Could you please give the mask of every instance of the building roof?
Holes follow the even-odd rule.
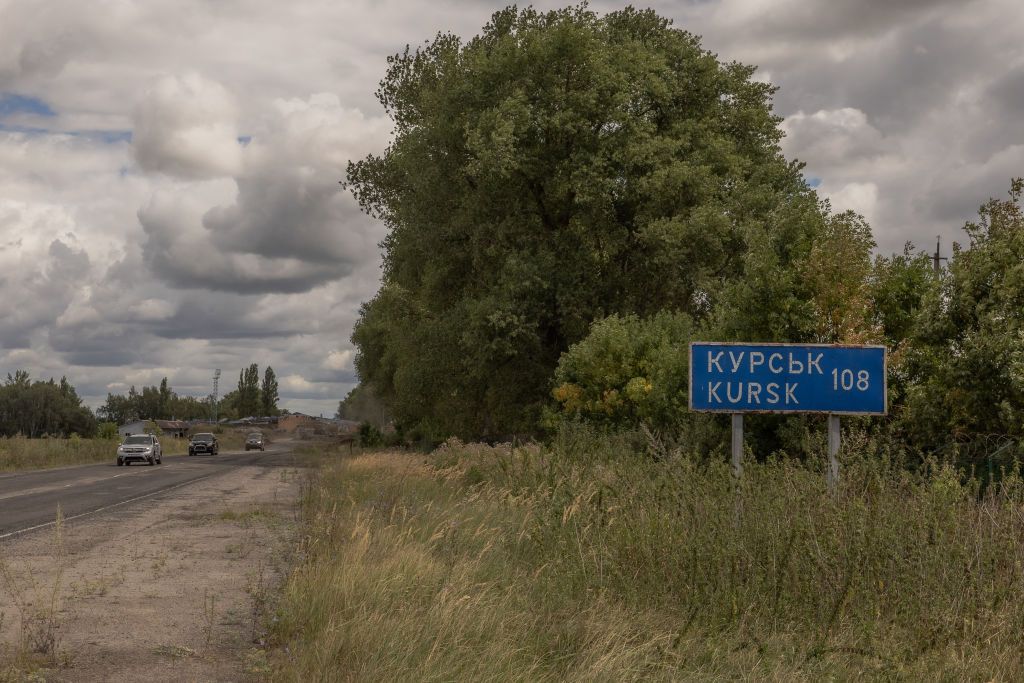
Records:
[[[162,430],[184,430],[189,428],[188,423],[178,420],[154,420],[155,424]]]

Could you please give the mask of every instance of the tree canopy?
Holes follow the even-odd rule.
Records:
[[[56,383],[52,378],[48,381],[32,380],[27,372],[19,370],[9,375],[0,390],[0,435],[7,436],[21,435],[32,438],[43,436],[69,436],[73,434],[86,437],[95,435],[97,423],[90,409],[83,405],[75,389],[64,376]]]
[[[382,289],[362,310],[354,332],[359,377],[393,408],[396,420],[436,435],[492,436],[535,431],[560,355],[587,335],[593,321],[612,314],[645,316],[668,309],[700,322],[713,319],[734,338],[789,339],[813,336],[811,296],[798,271],[827,222],[827,210],[780,150],[779,120],[771,111],[772,86],[753,79],[754,67],[720,61],[693,36],[651,11],[629,9],[600,16],[582,6],[547,13],[509,8],[495,14],[480,35],[466,42],[445,33],[424,46],[392,57],[377,95],[395,124],[395,138],[384,153],[349,165],[347,183],[365,210],[387,222]]]
[[[945,438],[983,433],[1024,434],[1024,284],[1024,210],[1021,206],[1024,178],[1013,179],[1006,199],[991,199],[980,207],[978,220],[964,226],[970,241],[967,248],[956,247],[940,285],[923,302],[909,361],[913,384],[908,400],[909,413],[906,426],[920,442],[933,445]]]

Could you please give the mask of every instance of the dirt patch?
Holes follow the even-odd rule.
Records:
[[[266,672],[261,629],[272,593],[283,577],[296,523],[296,504],[302,475],[294,469],[247,466],[111,512],[0,543],[0,680],[20,680],[29,672],[38,680],[79,682],[253,680]]]

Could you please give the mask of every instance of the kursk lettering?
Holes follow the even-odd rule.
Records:
[[[707,368],[709,373],[734,374],[739,373],[741,369],[754,373],[764,365],[773,374],[788,374],[792,375],[807,374],[825,374],[820,364],[825,353],[810,351],[792,351],[771,353],[766,357],[764,353],[759,351],[707,351]],[[728,364],[723,368],[722,361],[728,353]]]
[[[796,393],[799,383],[793,382],[776,383],[715,381],[707,383],[708,403],[722,406],[735,405],[745,402],[748,404],[761,405],[763,392],[765,404],[791,406],[800,405]]]

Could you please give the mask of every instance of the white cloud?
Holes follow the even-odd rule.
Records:
[[[854,211],[864,216],[870,223],[876,216],[876,209],[878,201],[878,187],[873,183],[869,182],[863,183],[851,182],[834,189],[829,185],[823,184],[820,189],[823,194],[828,197],[832,206],[835,211]]]
[[[183,178],[205,178],[231,176],[238,172],[242,162],[242,153],[237,125],[238,112],[235,100],[223,86],[192,72],[180,77],[162,76],[149,88],[135,108],[133,132],[133,143],[137,160],[141,168]]]
[[[330,352],[323,363],[323,367],[330,370],[340,370],[351,369],[354,356],[354,351],[350,349],[335,351]]]
[[[813,160],[814,167],[832,168],[853,163],[859,160],[874,158],[885,152],[884,140],[880,132],[870,124],[864,112],[851,106],[833,110],[820,110],[810,115],[800,111],[785,118],[781,127],[786,136],[783,143],[783,149],[789,157]]]

